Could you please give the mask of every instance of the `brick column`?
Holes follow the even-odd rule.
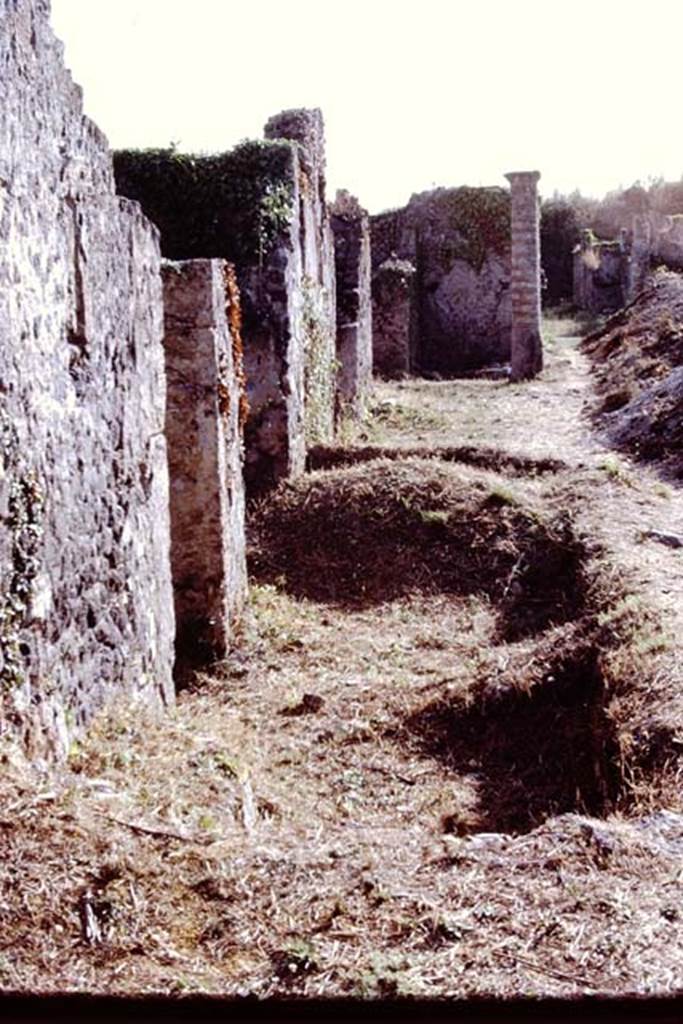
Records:
[[[541,175],[538,171],[526,172],[512,172],[505,175],[511,185],[512,283],[511,293],[512,301],[511,381],[530,379],[541,371],[543,364],[541,333],[540,266],[540,219],[536,185]]]

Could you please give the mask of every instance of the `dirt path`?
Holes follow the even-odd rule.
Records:
[[[570,333],[575,325],[571,320],[550,320],[546,322],[546,336],[552,340],[546,347],[546,369],[539,379],[523,385],[509,385],[503,381],[475,380],[431,384],[420,381],[403,382],[386,389],[389,397],[418,410],[430,409],[443,416],[443,428],[417,432],[417,439],[433,444],[469,444],[482,445],[537,458],[561,458],[573,471],[595,470],[600,491],[599,508],[590,520],[590,530],[602,533],[623,564],[638,571],[650,596],[660,601],[674,621],[676,631],[683,622],[683,554],[647,533],[683,536],[683,489],[666,484],[655,471],[611,449],[595,432],[585,411],[593,390],[589,360],[579,349],[580,336]],[[405,431],[398,431],[398,444],[412,443]]]
[[[571,792],[572,771],[592,754],[597,711],[587,661],[574,665],[562,698],[550,705],[523,694],[491,714],[477,706],[473,680],[505,678],[559,651],[572,622],[505,639],[499,625],[516,575],[506,572],[497,590],[399,587],[384,601],[374,591],[356,603],[296,596],[283,580],[253,584],[251,613],[241,648],[211,677],[202,677],[163,721],[151,721],[133,708],[108,714],[59,779],[31,780],[9,762],[0,839],[1,985],[5,987],[354,997],[666,993],[683,984],[682,817],[657,811],[648,819],[595,815],[588,790]],[[436,499],[450,487],[478,490],[514,524],[529,505],[558,514],[566,503],[580,529],[613,550],[621,573],[637,573],[664,626],[678,637],[683,593],[683,553],[643,534],[683,532],[683,495],[599,444],[582,412],[590,386],[589,368],[564,325],[555,323],[543,378],[524,386],[495,381],[405,382],[377,386],[375,418],[353,447],[500,450],[528,466],[495,474],[480,466],[407,461],[404,468],[385,461],[318,473],[312,479],[322,493],[330,480],[367,488],[369,507],[380,497],[375,474],[400,482],[422,472],[432,480],[429,503],[418,510],[424,529],[440,535],[447,517]],[[370,553],[351,536],[353,556],[368,566]],[[672,644],[663,663],[673,673],[680,648]],[[546,473],[543,460],[562,460],[566,468]],[[554,746],[543,733],[558,730]]]

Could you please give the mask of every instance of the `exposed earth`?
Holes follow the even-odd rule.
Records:
[[[315,470],[250,510],[252,591],[241,643],[226,662],[194,677],[166,716],[155,720],[142,708],[114,709],[102,717],[58,773],[29,766],[11,749],[4,751],[0,830],[0,986],[6,990],[290,996],[422,997],[670,994],[683,988],[683,809],[681,805],[683,580],[683,494],[672,476],[611,449],[596,431],[594,377],[574,320],[546,319],[546,370],[532,383],[511,385],[502,379],[408,380],[375,386],[373,413],[339,448],[313,452]]]

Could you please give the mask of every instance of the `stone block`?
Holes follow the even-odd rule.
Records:
[[[336,292],[336,338],[337,384],[336,409],[338,416],[349,415],[356,418],[361,417],[367,405],[372,377],[372,312],[370,235],[368,214],[352,196],[345,192],[339,192],[331,210],[331,222],[335,246]]]
[[[227,312],[230,303],[239,299],[225,287],[230,268],[221,260],[195,260],[163,265],[165,335],[164,340],[167,381],[166,433],[170,476],[171,558],[177,634],[176,645],[179,659],[209,660],[226,654],[243,609],[247,588],[245,556],[242,411],[244,406],[240,377],[241,353],[239,336],[231,335]]]
[[[393,259],[385,261],[372,276],[373,367],[376,374],[386,378],[401,377],[414,369],[416,337],[416,269],[409,261]]]

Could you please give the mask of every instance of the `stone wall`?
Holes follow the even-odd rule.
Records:
[[[417,354],[417,309],[416,270],[411,262],[394,258],[385,260],[377,269],[372,277],[373,369],[376,374],[385,378],[399,378],[409,374],[416,368]]]
[[[165,383],[162,340],[162,302],[157,233],[135,205],[115,195],[111,160],[104,137],[82,113],[80,92],[63,67],[62,48],[49,27],[49,4],[43,0],[0,0],[0,432],[2,439],[0,486],[0,731],[29,740],[34,754],[65,753],[75,730],[111,697],[135,695],[155,703],[173,700],[171,675],[174,627],[169,560],[168,475],[164,435]]]
[[[164,341],[168,392],[166,415],[171,497],[171,557],[177,632],[177,649],[180,659],[207,660],[225,655],[241,615],[246,595],[246,571],[244,525],[244,489],[242,469],[242,401],[239,378],[239,337],[232,337],[226,314],[230,301],[230,268],[220,260],[198,260],[165,264],[163,268],[165,335]]]
[[[169,150],[119,152],[115,157],[117,185],[122,193],[137,200],[160,228],[162,253],[173,260],[220,257],[232,261],[236,266],[244,313],[244,354],[251,412],[245,432],[247,486],[252,493],[272,485],[281,478],[304,472],[306,444],[329,441],[333,430],[334,386],[334,246],[324,196],[324,137],[320,111],[288,111],[268,121],[266,142],[248,142],[228,153],[207,157],[179,154]]]
[[[511,290],[512,318],[510,372],[510,380],[514,382],[531,379],[539,374],[543,367],[543,351],[541,329],[540,209],[537,188],[540,171],[516,171],[505,174],[510,184],[511,220]]]
[[[367,405],[371,385],[373,364],[370,234],[368,215],[355,198],[340,190],[331,209],[331,224],[335,242],[336,309],[337,416],[361,417]]]
[[[584,231],[580,243],[573,251],[573,302],[579,308],[595,314],[615,311],[623,305],[626,286],[625,275],[624,249],[619,242],[602,242],[596,239],[590,231]]]
[[[304,359],[304,403],[305,441],[307,446],[331,441],[333,436],[336,382],[335,365],[335,344],[336,292],[334,242],[325,195],[325,148],[324,127],[321,110],[295,109],[282,112],[270,119],[265,126],[265,137],[272,140],[283,139],[296,143],[299,160],[298,182],[299,240],[302,262],[302,277],[300,293],[302,299]]]
[[[650,271],[658,265],[679,272],[683,271],[683,216],[662,214],[652,210],[632,216],[629,226],[622,228],[619,240],[610,241],[598,240],[590,229],[583,232],[581,242],[574,249],[573,301],[577,307],[595,313],[613,312],[634,299],[645,285]]]
[[[416,361],[422,369],[453,373],[509,358],[511,325],[510,286],[510,214],[509,195],[503,188],[439,189],[413,196],[405,209],[379,215],[371,219],[373,272],[388,260],[409,261],[416,269],[415,290],[417,334],[419,339]],[[373,318],[376,324],[382,322],[387,314],[373,300]],[[384,288],[373,289],[376,296],[384,295]]]

